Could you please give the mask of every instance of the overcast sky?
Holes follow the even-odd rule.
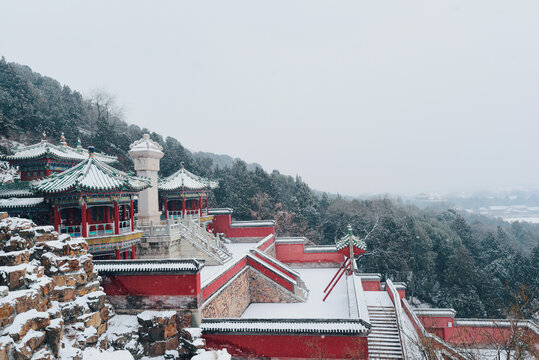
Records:
[[[460,1],[375,0],[369,1],[157,1],[1,1],[0,6],[0,56],[29,67],[86,94],[99,87],[115,95],[126,110],[126,121],[179,139],[189,150],[222,153],[260,163],[267,170],[278,169],[282,174],[299,175],[315,189],[345,194],[442,192],[507,187],[536,186],[539,180],[539,1],[464,0]]]

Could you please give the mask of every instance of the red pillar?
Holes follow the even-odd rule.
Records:
[[[130,203],[130,213],[131,227],[131,231],[134,231],[134,210],[133,201],[131,198]]]
[[[59,205],[55,204],[57,205],[54,205],[53,213],[54,221],[54,225],[55,231],[59,232],[60,231],[59,226],[60,228],[60,218]]]
[[[81,231],[82,237],[87,237],[88,235],[87,216],[87,207],[86,202],[83,202],[82,204],[81,215],[81,220],[82,218],[81,225]]]
[[[203,207],[202,200],[202,196],[199,196],[199,215],[201,218],[202,214],[202,205]]]
[[[116,260],[121,260],[121,254],[119,249],[116,249],[115,252],[115,256]]]
[[[205,214],[209,215],[209,197],[207,194],[206,199],[206,209],[207,213]]]
[[[135,245],[132,245],[131,252],[131,259],[135,259],[136,258],[135,255]]]
[[[166,196],[164,199],[164,205],[165,219],[168,219],[168,199]]]
[[[118,202],[116,201],[114,201],[114,234],[119,234],[119,209]]]
[[[185,196],[183,196],[182,199],[182,217],[185,217],[185,213],[186,209],[185,210],[186,205]]]

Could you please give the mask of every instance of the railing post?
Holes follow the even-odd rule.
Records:
[[[88,237],[87,218],[87,208],[85,200],[82,204],[81,215],[81,236],[86,238],[87,237]]]

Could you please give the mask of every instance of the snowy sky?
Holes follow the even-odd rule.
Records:
[[[275,168],[289,175],[300,174],[313,188],[342,194],[439,192],[539,185],[539,1],[462,0],[306,1],[98,1],[0,1],[0,54],[87,94],[100,87],[114,94],[126,110],[126,121],[178,138],[188,149],[223,153],[260,163],[269,171]]]

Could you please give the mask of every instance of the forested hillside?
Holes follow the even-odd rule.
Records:
[[[129,170],[133,166],[127,155],[129,144],[147,132],[164,147],[165,155],[161,162],[161,175],[166,176],[177,170],[182,160],[192,172],[219,180],[220,184],[211,201],[213,206],[233,207],[235,219],[276,219],[278,235],[305,235],[315,243],[330,244],[343,234],[346,225],[351,224],[359,235],[367,236],[368,252],[359,260],[363,272],[378,272],[397,281],[405,281],[409,284],[408,294],[437,306],[454,307],[460,317],[497,317],[506,315],[510,305],[514,304],[519,293],[528,295],[527,301],[519,305],[528,317],[537,311],[537,289],[539,282],[539,226],[523,223],[510,223],[478,217],[471,218],[452,210],[423,210],[386,199],[352,200],[315,194],[301,179],[283,175],[276,171],[268,173],[259,167],[251,169],[242,160],[234,160],[231,166],[215,166],[211,156],[193,155],[175,138],[162,136],[123,121],[121,112],[110,96],[99,92],[87,98],[52,79],[33,72],[28,67],[6,62],[3,58],[0,62],[0,133],[3,138],[25,143],[37,142],[44,132],[51,142],[58,143],[61,132],[65,132],[68,143],[74,147],[79,136],[84,147],[93,145],[100,151],[117,155],[124,170]]]

